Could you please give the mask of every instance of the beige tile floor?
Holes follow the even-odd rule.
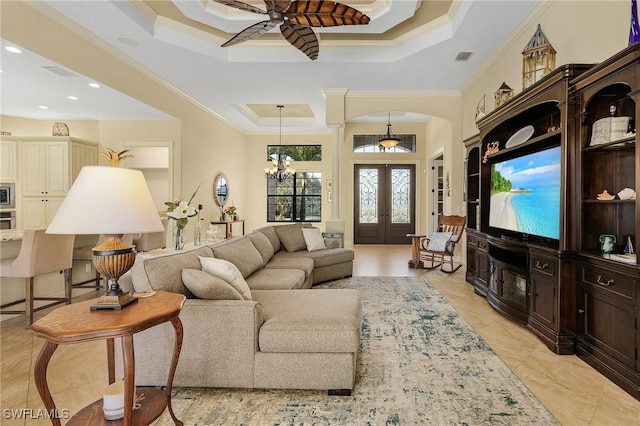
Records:
[[[563,425],[640,425],[640,403],[575,356],[558,356],[549,351],[532,333],[502,317],[489,306],[485,299],[473,293],[472,287],[465,282],[463,268],[451,276],[440,272],[408,269],[406,264],[411,252],[409,246],[355,246],[356,258],[354,269],[354,276],[424,276],[441,292],[472,327],[480,334],[499,356]],[[24,317],[18,317],[0,323],[0,425],[45,425],[51,423],[40,416],[43,406],[33,380],[33,365],[43,342],[24,327]],[[72,414],[100,397],[107,384],[105,345],[103,341],[61,346],[55,354],[49,367],[48,381],[59,410],[67,410]],[[12,418],[17,413],[23,414],[21,419]],[[73,300],[96,296],[96,293]],[[37,318],[43,316],[46,312],[37,313]]]

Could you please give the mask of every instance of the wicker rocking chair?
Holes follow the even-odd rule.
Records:
[[[465,229],[466,217],[453,215],[448,216],[440,215],[438,221],[438,231],[433,233],[429,238],[422,238],[420,244],[421,248],[420,253],[420,260],[423,264],[423,269],[433,269],[439,267],[444,273],[452,273],[457,271],[462,265],[454,266],[453,262],[455,245],[459,242]],[[444,269],[445,263],[449,264],[450,270]]]

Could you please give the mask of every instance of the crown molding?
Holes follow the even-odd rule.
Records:
[[[387,91],[355,91],[351,90],[345,97],[350,98],[396,98],[400,97],[409,98],[438,97],[457,97],[461,96],[461,92],[454,90],[409,90]]]

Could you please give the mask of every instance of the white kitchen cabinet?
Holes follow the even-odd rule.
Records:
[[[5,182],[12,182],[16,181],[18,176],[17,145],[17,140],[13,138],[3,137],[0,141],[0,181]]]
[[[22,192],[22,196],[65,196],[70,186],[69,151],[69,146],[68,142],[48,141],[37,142],[33,141],[23,141],[22,146],[24,169],[23,167]]]
[[[20,175],[21,195],[18,209],[19,223],[19,228],[45,228],[52,219],[82,167],[86,165],[98,165],[98,143],[91,142],[69,137],[52,137],[48,138],[28,137],[22,137],[19,142],[20,150]]]
[[[46,228],[53,218],[65,197],[24,197],[22,205],[22,223],[21,228],[26,229],[42,229]]]

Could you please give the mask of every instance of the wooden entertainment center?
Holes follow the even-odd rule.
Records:
[[[616,195],[623,189],[640,187],[640,157],[635,129],[640,117],[640,44],[634,44],[599,64],[572,64],[559,67],[540,81],[497,108],[478,122],[479,134],[464,141],[466,148],[467,269],[466,280],[499,312],[530,329],[556,354],[576,354],[640,401],[640,330],[640,269],[637,256],[617,256],[628,250],[628,240],[635,246],[640,224],[640,212],[635,197]],[[521,218],[517,212],[518,228],[515,232],[490,220],[491,193],[492,165],[511,160],[536,155],[546,150],[560,152],[559,229],[557,237],[520,231]],[[504,204],[511,203],[516,194],[531,192],[525,188],[512,188],[504,196]],[[602,252],[603,240],[614,241],[612,254]],[[607,200],[603,190],[616,197]]]

